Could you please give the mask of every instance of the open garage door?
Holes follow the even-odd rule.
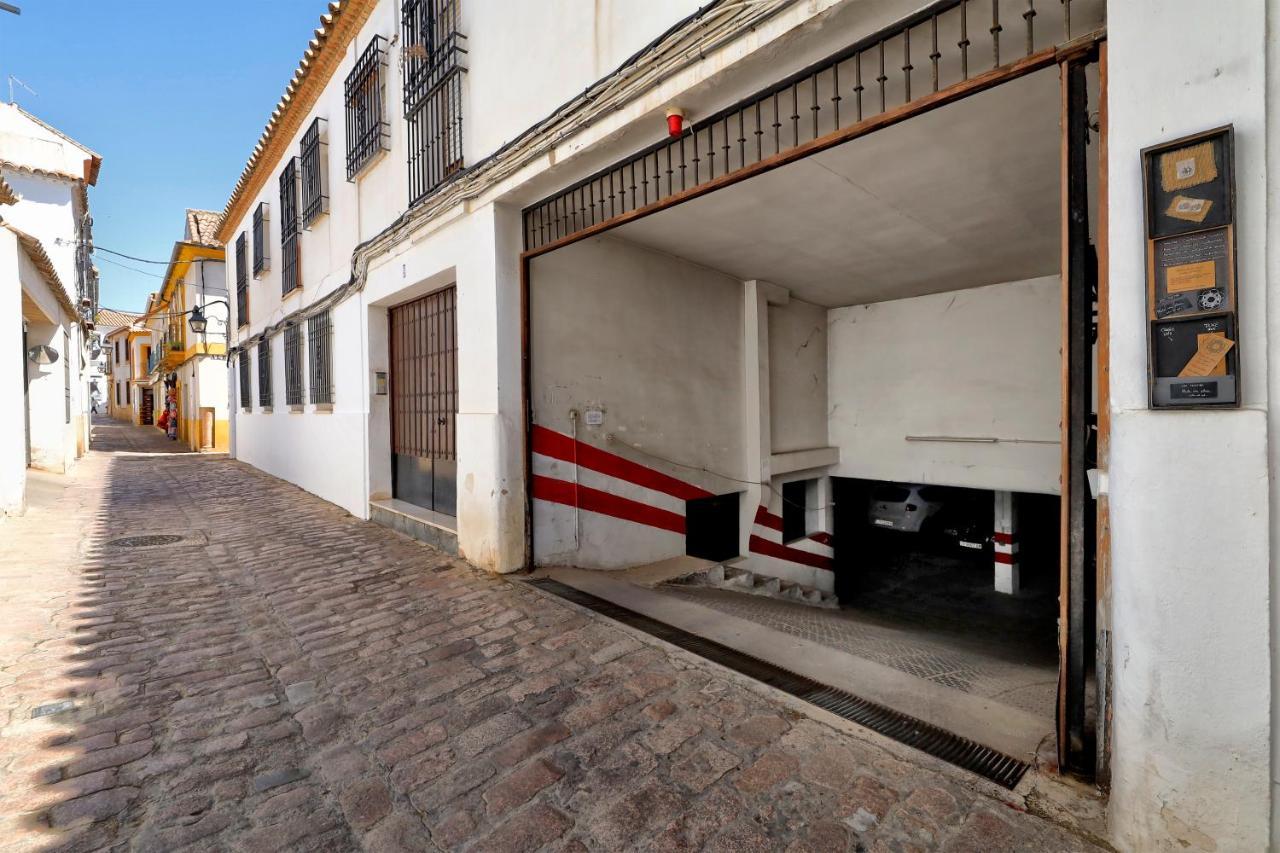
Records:
[[[1047,661],[1037,661],[1038,712],[1010,711],[1033,743],[1056,728],[1059,762],[1077,771],[1092,769],[1085,712],[1092,550],[1086,471],[1090,463],[1093,279],[1089,198],[1099,140],[1088,124],[1089,91],[1097,88],[1092,44],[1022,66],[955,99],[872,129],[777,161],[706,191],[684,192],[608,217],[601,192],[618,189],[611,170],[577,187],[583,218],[541,204],[526,212],[526,255],[532,562],[617,570],[697,557],[717,564],[718,577],[752,576],[753,587],[825,603],[857,564],[840,555],[874,547],[837,523],[842,510],[866,521],[877,484],[897,484],[904,512],[916,499],[986,504],[987,527],[981,534],[987,592],[1009,596],[1015,554],[1035,553],[1037,628],[1047,640]],[[1037,535],[1034,549],[1018,542],[1015,506],[1057,535]],[[934,631],[920,646],[957,652],[965,638]]]

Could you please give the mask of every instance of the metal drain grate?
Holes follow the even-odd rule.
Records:
[[[1027,763],[917,719],[792,672],[715,642],[666,624],[552,579],[528,579],[529,584],[656,637],[826,710],[860,725],[1008,788],[1014,789],[1030,767]]]
[[[124,537],[109,541],[105,544],[110,547],[131,548],[137,548],[152,547],[173,544],[183,541],[184,537],[180,535],[165,534],[163,535],[148,535]]]

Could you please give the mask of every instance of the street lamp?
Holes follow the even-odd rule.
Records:
[[[193,332],[200,334],[205,333],[208,324],[208,320],[204,313],[201,306],[197,304],[189,313],[189,324]],[[229,303],[224,300],[216,300],[207,303],[202,307],[207,307],[218,304],[221,304],[227,307],[229,312]]]

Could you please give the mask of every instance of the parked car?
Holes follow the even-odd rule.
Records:
[[[873,527],[907,533],[919,533],[925,530],[926,522],[943,510],[943,495],[938,487],[910,484],[881,483],[872,490],[868,513],[868,523]]]
[[[988,550],[992,541],[992,508],[989,493],[974,490],[915,484],[882,483],[872,490],[868,510],[867,523],[874,528],[909,534],[919,534],[938,539],[942,545],[972,552]]]

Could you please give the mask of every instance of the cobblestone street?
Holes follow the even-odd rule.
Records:
[[[976,790],[958,770],[800,714],[794,706],[707,664],[504,578],[491,577],[226,457],[179,453],[155,430],[99,421],[92,451],[51,500],[0,526],[0,850],[536,850],[834,850],[1069,851],[1094,849],[1071,833]],[[108,544],[120,537],[182,536],[129,547]]]

